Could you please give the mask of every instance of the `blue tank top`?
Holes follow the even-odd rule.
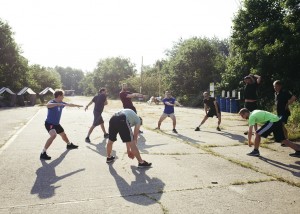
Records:
[[[48,108],[48,112],[46,120],[46,122],[54,125],[59,125],[62,112],[62,109],[66,106],[56,106],[52,108]],[[53,103],[59,103],[55,101],[56,100],[52,100],[48,102]],[[61,102],[61,103],[66,104],[65,102]]]

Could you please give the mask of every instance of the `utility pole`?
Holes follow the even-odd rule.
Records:
[[[140,92],[142,95],[142,90],[143,82],[142,78],[143,74],[143,57],[142,55],[141,67],[140,80]]]

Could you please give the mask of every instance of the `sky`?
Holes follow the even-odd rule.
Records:
[[[179,39],[188,39],[192,37],[205,37],[209,38],[216,37],[220,39],[229,38],[231,34],[232,19],[240,6],[240,0],[0,0],[0,19],[8,23],[14,33],[14,39],[21,48],[23,56],[29,60],[29,64],[37,64],[47,67],[59,66],[80,69],[85,72],[92,71],[97,67],[99,60],[111,57],[121,57],[128,58],[136,65],[136,69],[140,71],[142,65],[153,65],[157,60],[166,58],[165,51],[172,48]]]

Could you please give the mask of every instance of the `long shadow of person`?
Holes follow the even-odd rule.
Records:
[[[58,181],[70,176],[81,171],[83,171],[86,169],[79,169],[61,176],[57,176],[55,171],[55,167],[57,167],[62,161],[65,157],[69,151],[70,150],[66,150],[65,152],[61,154],[58,158],[53,161],[49,163],[48,164],[45,160],[41,160],[42,165],[43,166],[38,169],[37,168],[36,174],[37,176],[34,184],[31,190],[31,194],[37,194],[39,198],[43,199],[48,198],[49,198],[55,195],[55,189],[61,187],[53,185]]]
[[[140,169],[136,167],[132,166],[131,168],[133,173],[136,177],[136,180],[131,182],[130,184],[122,177],[119,175],[113,167],[113,163],[109,165],[109,170],[111,174],[114,178],[122,197],[126,200],[133,203],[146,206],[152,204],[156,203],[161,197],[165,184],[160,179],[156,178],[151,178],[145,173],[147,169]],[[155,194],[155,200],[148,195]]]
[[[146,144],[146,140],[144,136],[140,135],[139,136],[137,140],[137,145],[141,153],[148,154],[149,152],[148,153],[147,149],[158,146],[164,145],[166,144],[162,144],[148,145]]]
[[[292,173],[294,176],[299,177],[300,177],[300,166],[295,165],[291,164],[286,164],[273,160],[260,156],[259,159],[260,159],[274,166],[287,171]],[[294,162],[297,164],[300,164],[296,162]],[[292,170],[293,169],[295,170]]]
[[[91,150],[99,154],[104,157],[106,157],[107,156],[106,151],[106,144],[107,140],[105,139],[103,139],[101,143],[98,144],[88,143],[86,147]],[[113,154],[117,153],[113,150],[112,153]],[[90,147],[92,146],[95,148]]]
[[[228,138],[233,140],[238,141],[241,143],[244,143],[247,139],[247,138],[241,135],[235,134],[221,130],[223,131],[219,132],[220,131],[217,132],[204,130],[202,131],[201,129],[201,132],[203,132],[217,134],[222,135]]]

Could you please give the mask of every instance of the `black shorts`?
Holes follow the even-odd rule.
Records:
[[[61,134],[60,133],[64,132],[64,130],[62,126],[60,124],[56,125],[55,125],[45,122],[45,128],[46,128],[48,132],[53,129],[55,129],[57,134]]]
[[[218,117],[217,114],[216,110],[214,109],[209,109],[209,110],[206,116],[209,117],[214,117],[214,116]],[[219,107],[218,111],[219,109],[220,116],[221,114],[220,108]]]
[[[245,102],[244,107],[246,108],[251,112],[257,109],[257,102],[256,101],[254,102]]]
[[[256,133],[265,138],[267,138],[273,131],[274,137],[276,142],[281,142],[286,139],[283,130],[282,121],[280,120],[276,122],[268,122],[261,127],[261,128],[256,131]]]
[[[104,123],[104,121],[102,117],[102,112],[100,112],[94,111],[93,114],[94,112],[94,117],[93,126],[97,126]]]
[[[117,140],[117,134],[119,133],[120,136],[123,142],[129,142],[133,141],[133,134],[131,128],[131,127],[124,114],[118,114],[120,115],[115,115],[110,119],[109,124],[109,140],[113,141],[113,142]]]

